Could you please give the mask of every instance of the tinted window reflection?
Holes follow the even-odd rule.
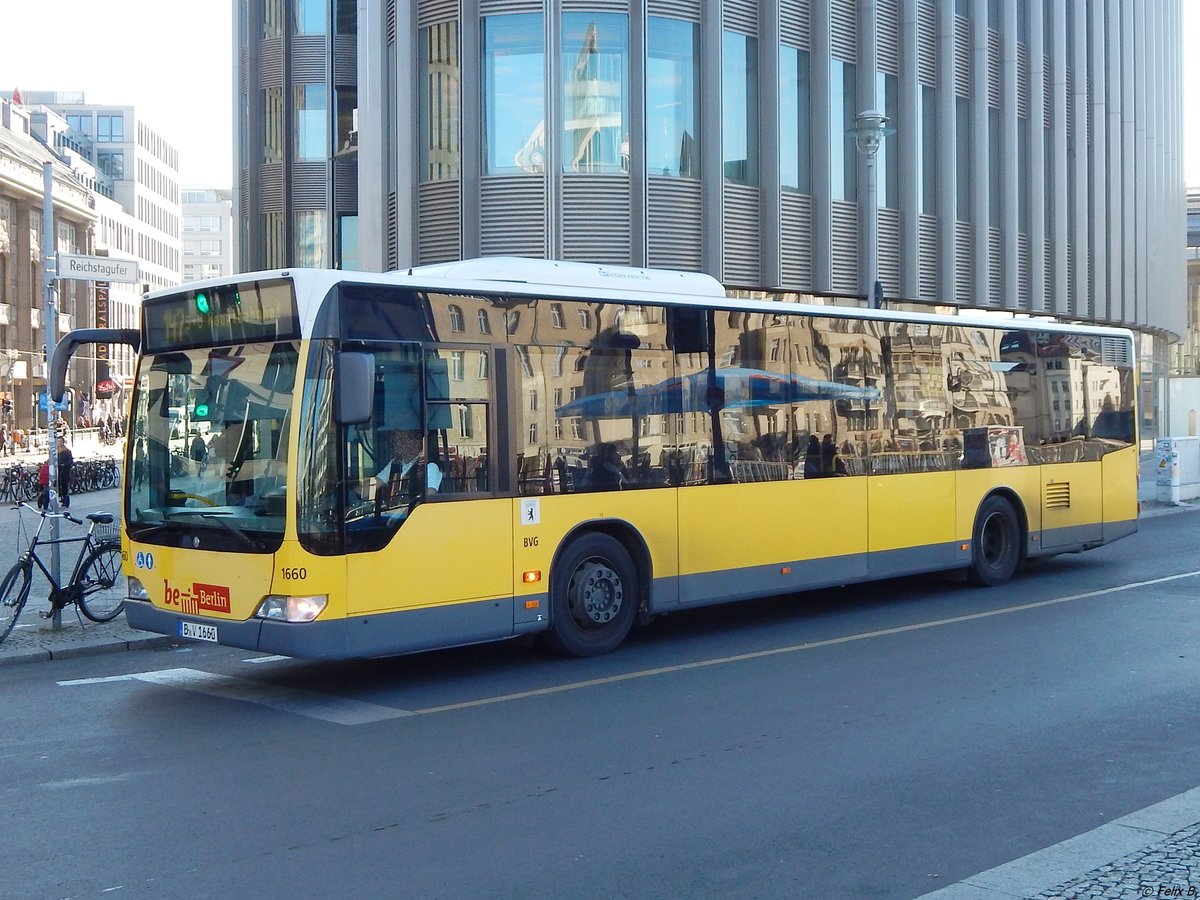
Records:
[[[1009,333],[1003,337],[1004,361],[1012,366],[1008,376],[1030,463],[1074,462],[1098,459],[1106,453],[1132,445],[1136,439],[1133,406],[1133,376],[1129,343],[1120,339],[1047,332]]]
[[[523,343],[517,345],[521,423],[515,430],[518,441],[518,478],[521,494],[603,491],[661,486],[672,483],[671,460],[674,447],[675,416],[669,391],[675,371],[671,354],[666,349],[665,315],[661,307],[595,303],[580,306],[587,315],[564,315],[561,302],[540,302],[524,319],[530,336],[552,334],[555,344],[540,346]],[[523,331],[513,337],[524,340]]]

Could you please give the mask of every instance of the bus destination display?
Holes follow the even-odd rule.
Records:
[[[172,296],[147,302],[144,308],[147,352],[160,352],[206,346],[295,339],[299,337],[299,320],[290,280],[282,279],[266,282],[246,282],[212,288],[199,288]]]

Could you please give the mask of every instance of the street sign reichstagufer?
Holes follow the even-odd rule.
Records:
[[[131,283],[135,283],[139,280],[138,264],[136,260],[131,260],[70,254],[59,254],[57,261],[57,278],[68,279]]]

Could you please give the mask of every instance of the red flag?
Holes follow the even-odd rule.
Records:
[[[19,90],[19,88],[15,88],[12,94],[12,104],[19,106],[23,106],[23,99]]]

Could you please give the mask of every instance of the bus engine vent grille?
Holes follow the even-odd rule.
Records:
[[[1120,338],[1101,338],[1101,357],[1103,364],[1121,367],[1127,367],[1131,365],[1130,354],[1130,342]]]
[[[1071,492],[1070,483],[1057,483],[1046,485],[1045,492],[1045,504],[1047,509],[1067,509],[1071,507]]]

